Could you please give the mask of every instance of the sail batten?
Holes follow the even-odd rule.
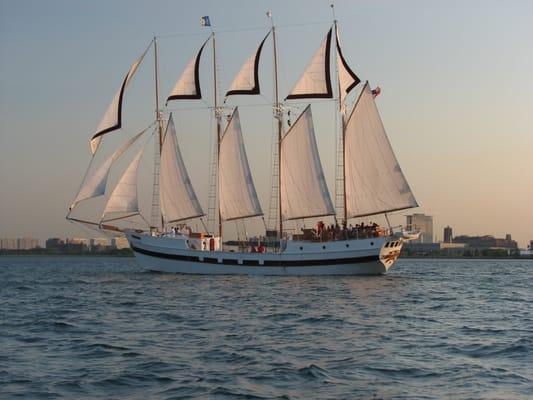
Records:
[[[174,87],[168,97],[166,103],[172,100],[197,99],[202,99],[199,75],[200,61],[203,50],[210,38],[208,38],[203,44],[196,55],[189,63],[177,81]]]
[[[163,142],[161,153],[160,182],[160,192],[161,210],[163,217],[166,222],[175,222],[202,216],[205,215],[200,205],[187,172],[177,141],[175,128],[172,115],[171,115],[168,122]]]
[[[133,77],[151,45],[151,42],[150,44],[143,54],[132,64],[119,89],[115,94],[103,117],[90,141],[91,153],[94,155],[104,135],[110,132],[122,128],[122,110],[124,93],[129,83]]]
[[[331,82],[330,65],[330,56],[332,29],[331,28],[325,38],[321,45],[315,53],[308,66],[291,91],[286,100],[294,99],[313,98],[332,98],[333,94]]]
[[[263,46],[271,31],[269,31],[260,44],[255,53],[252,54],[243,65],[241,69],[233,81],[228,91],[225,96],[226,97],[233,95],[255,95],[260,94],[259,75],[259,62]]]
[[[281,142],[280,163],[281,189],[281,207],[283,220],[288,220],[333,215],[335,212],[327,186],[319,156],[313,125],[311,107],[307,107],[292,126]]]
[[[348,218],[367,216],[417,207],[418,205],[414,196],[399,165],[387,136],[374,100],[374,98],[367,81],[346,124],[344,156],[345,163],[346,213]]]
[[[236,107],[233,113],[220,142],[219,163],[219,182],[220,214],[222,219],[226,221],[263,215],[251,173],[244,145],[238,109]]]

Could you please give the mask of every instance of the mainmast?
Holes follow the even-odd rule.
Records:
[[[155,89],[155,107],[156,120],[158,125],[159,139],[159,154],[156,150],[154,165],[158,166],[158,161],[157,157],[160,157],[163,143],[163,123],[160,110],[159,103],[159,88],[158,65],[157,40],[155,35],[153,39],[154,47],[154,67]],[[154,172],[154,182],[153,199],[152,208],[157,207],[158,201],[155,197],[159,197],[157,191],[159,189],[159,174]],[[164,221],[162,213],[158,211],[161,222],[162,231],[164,229]]]
[[[335,56],[335,71],[337,83],[337,99],[339,103],[338,111],[341,122],[341,134],[340,139],[342,143],[341,146],[341,153],[340,160],[337,160],[337,164],[336,169],[338,170],[339,165],[342,165],[342,183],[343,187],[342,191],[343,207],[342,205],[343,211],[342,224],[346,227],[348,222],[347,215],[346,186],[345,157],[345,108],[343,99],[341,93],[341,85],[339,73],[338,56]],[[335,37],[337,44],[338,32],[337,21],[335,13],[335,6],[333,2],[330,5],[332,13]],[[338,52],[337,45],[333,48]],[[339,152],[337,150],[337,157],[339,156]],[[335,215],[335,221],[338,219]]]
[[[216,59],[216,42],[215,33],[216,32],[212,31],[212,37],[213,59],[213,69],[214,91],[214,110],[216,121],[217,148],[217,188],[219,188],[220,182],[220,174],[218,170],[219,169],[220,157],[221,130],[221,113],[218,104],[217,76]],[[218,195],[218,207],[219,231],[218,229],[219,236],[222,241],[222,221],[220,209],[220,195]]]
[[[281,197],[281,168],[279,168],[281,164],[281,156],[282,124],[282,115],[281,106],[279,100],[278,66],[277,59],[276,31],[274,25],[271,11],[267,11],[267,15],[270,19],[272,28],[273,48],[274,66],[274,76],[275,98],[274,108],[275,118],[277,119],[278,141],[278,207],[279,231],[279,236],[281,241],[283,233],[282,208]]]
[[[348,226],[347,209],[346,186],[346,179],[345,156],[345,135],[346,131],[345,114],[345,107],[343,99],[341,95],[341,87],[338,69],[338,62],[335,63],[336,67],[337,83],[338,90],[339,112],[341,123],[342,156],[342,167],[343,197],[343,217],[342,222],[344,226]],[[331,6],[333,11],[334,21],[335,34],[337,39],[337,21],[335,17],[334,8],[333,3]]]

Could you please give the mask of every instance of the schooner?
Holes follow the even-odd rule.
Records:
[[[217,91],[216,36],[213,30],[186,67],[165,102],[201,100],[200,67],[202,55],[210,41],[213,54],[214,114],[216,125],[216,205],[218,227],[209,232],[202,219],[204,231],[194,232],[184,224],[206,215],[197,197],[179,147],[173,115],[164,120],[159,101],[157,43],[156,36],[141,56],[133,63],[90,141],[92,159],[75,199],[69,208],[67,219],[103,230],[124,233],[140,265],[149,270],[179,273],[203,274],[313,275],[383,274],[394,264],[405,241],[413,237],[413,233],[369,226],[350,226],[351,219],[412,208],[418,205],[399,165],[385,131],[375,101],[379,88],[372,90],[368,82],[364,83],[349,114],[345,98],[361,81],[349,66],[342,52],[338,24],[335,20],[303,73],[284,100],[280,100],[276,31],[269,11],[271,27],[255,51],[245,62],[226,93],[224,103],[232,95],[260,95],[259,65],[265,41],[272,39],[274,74],[274,94],[273,114],[277,130],[276,173],[277,219],[275,246],[246,247],[233,252],[222,242],[224,222],[262,216],[263,212],[254,183],[245,147],[238,107],[234,107],[224,127]],[[158,141],[159,169],[153,186],[158,188],[160,224],[147,229],[125,229],[114,225],[115,221],[141,215],[137,186],[139,165],[145,146],[135,155],[109,196],[100,221],[89,221],[71,215],[80,202],[106,194],[107,181],[112,167],[133,144],[142,140],[153,129]],[[341,124],[342,212],[336,212],[325,178],[316,141],[311,104],[306,107],[292,124],[284,124],[286,105],[295,99],[334,99],[334,83],[337,87]],[[128,85],[151,47],[154,54],[156,119],[154,123],[122,144],[107,160],[97,167],[92,165],[104,136],[122,127],[122,104]],[[337,222],[336,227],[326,228],[321,221],[315,229],[289,234],[283,225],[290,221],[333,216]],[[203,25],[211,26],[208,17],[202,17]],[[331,60],[333,53],[336,73],[332,73]]]

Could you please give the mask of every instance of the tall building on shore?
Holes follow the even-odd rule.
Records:
[[[446,243],[452,243],[453,239],[453,232],[451,227],[450,226],[446,226],[444,229],[443,238],[443,242]]]
[[[29,250],[34,249],[40,247],[39,239],[29,238],[4,238],[0,240],[0,249],[5,250]]]
[[[17,250],[17,239],[11,238],[4,238],[0,239],[0,245],[1,249],[6,250]]]
[[[126,237],[116,237],[111,239],[111,247],[117,249],[119,249],[130,248],[129,243]]]
[[[416,213],[414,214],[406,216],[406,224],[408,229],[415,229],[420,231],[420,237],[412,242],[417,243],[433,243],[433,217],[424,214]]]
[[[17,246],[18,250],[27,250],[34,249],[40,247],[38,239],[30,238],[18,238],[17,241]]]

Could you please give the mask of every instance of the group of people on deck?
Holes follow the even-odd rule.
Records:
[[[351,223],[348,227],[345,223],[341,227],[338,223],[327,226],[322,221],[318,221],[314,230],[318,239],[322,241],[341,240],[377,237],[381,236],[386,232],[376,223],[369,222],[371,223],[365,225],[363,222],[354,226]]]
[[[262,253],[266,252],[266,247],[262,244],[260,244],[256,247],[252,245],[250,249],[250,252],[253,253]]]

